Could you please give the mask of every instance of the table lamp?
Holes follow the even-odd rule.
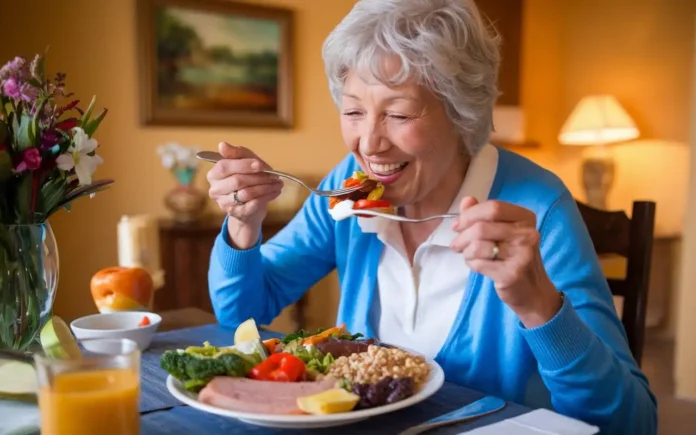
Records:
[[[614,175],[614,160],[611,151],[608,147],[609,144],[634,139],[639,136],[639,132],[634,122],[615,97],[608,95],[590,95],[580,100],[564,124],[559,135],[559,142],[564,145],[592,146],[584,156],[582,164],[582,181],[585,191],[588,205],[600,209],[606,209],[606,202],[608,193],[613,183]]]

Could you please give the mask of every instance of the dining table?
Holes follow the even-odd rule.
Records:
[[[253,425],[231,418],[208,413],[183,404],[168,391],[166,384],[167,373],[159,366],[160,355],[167,350],[184,348],[188,346],[200,346],[206,341],[215,346],[229,346],[234,344],[234,331],[215,324],[199,326],[157,333],[148,349],[141,354],[141,386],[140,409],[141,435],[174,434],[234,434],[241,433],[253,435],[304,434],[312,435],[375,434],[397,434],[406,429],[457,409],[484,397],[483,393],[446,381],[438,391],[427,399],[412,406],[347,425],[316,429],[280,429]],[[508,402],[502,410],[470,421],[442,427],[426,432],[434,435],[463,433],[530,412],[531,408]],[[277,332],[261,329],[260,334],[263,339],[282,336]]]

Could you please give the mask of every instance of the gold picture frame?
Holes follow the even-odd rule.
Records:
[[[292,128],[294,123],[293,91],[293,11],[284,8],[260,6],[223,0],[138,0],[138,45],[140,61],[140,96],[141,124],[147,125],[194,126],[222,126]]]

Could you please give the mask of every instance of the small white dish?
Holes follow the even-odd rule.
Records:
[[[85,316],[75,320],[70,324],[71,329],[78,340],[82,340],[96,338],[124,338],[132,340],[137,343],[139,350],[143,351],[148,348],[161,322],[162,318],[157,314],[149,312],[133,311],[125,311],[121,312],[103,313]],[[150,320],[150,324],[145,326],[138,326],[144,316]]]
[[[326,415],[284,415],[264,414],[234,411],[217,407],[198,401],[198,395],[185,390],[180,382],[170,375],[167,377],[166,384],[168,390],[176,398],[185,404],[205,412],[239,420],[252,425],[279,428],[296,429],[324,428],[350,424],[370,418],[412,406],[427,399],[438,391],[444,383],[444,372],[437,362],[433,360],[428,360],[430,367],[430,374],[424,385],[412,396],[394,403],[373,408]]]

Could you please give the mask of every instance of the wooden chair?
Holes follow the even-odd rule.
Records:
[[[623,297],[623,310],[621,319],[626,332],[630,349],[638,365],[641,364],[643,350],[652,250],[654,232],[655,202],[639,201],[633,203],[632,216],[630,220],[624,211],[606,211],[597,209],[576,201],[598,255],[614,254],[627,258],[625,279],[608,279],[608,283],[613,295]]]

